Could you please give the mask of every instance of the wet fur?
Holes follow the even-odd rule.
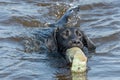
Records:
[[[46,40],[46,44],[50,52],[51,51],[56,51],[61,53],[65,53],[65,51],[69,48],[74,47],[78,47],[82,49],[85,47],[89,49],[87,50],[95,50],[95,48],[96,48],[94,44],[87,36],[84,32],[80,30],[80,28],[75,26],[71,27],[66,27],[65,24],[67,23],[68,19],[73,13],[74,12],[78,12],[79,10],[79,6],[72,8],[66,11],[66,12],[56,23],[48,25],[51,27],[55,27],[54,28],[52,35],[49,39]]]

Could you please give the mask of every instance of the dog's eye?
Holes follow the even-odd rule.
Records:
[[[69,36],[69,30],[66,30],[66,36]]]
[[[64,38],[65,38],[69,37],[70,33],[70,32],[71,31],[67,30],[62,33],[62,34]]]
[[[75,32],[77,36],[82,36],[81,32],[77,30],[75,31],[77,32]]]

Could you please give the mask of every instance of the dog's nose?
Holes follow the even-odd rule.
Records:
[[[72,42],[74,44],[80,44],[80,40],[76,39],[73,39]]]

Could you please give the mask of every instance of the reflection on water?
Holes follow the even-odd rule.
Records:
[[[119,0],[64,0],[66,1],[62,0],[61,1],[57,0],[0,0],[0,64],[0,80],[102,80],[118,80],[120,79],[119,75],[120,71],[120,59],[120,24],[120,4]],[[77,5],[81,5],[79,13],[75,15],[69,20],[68,24],[69,26],[73,26],[76,22],[77,18],[75,17],[80,17],[80,22],[81,28],[93,41],[96,44],[97,48],[95,53],[90,53],[91,55],[89,56],[88,63],[88,68],[89,66],[88,72],[85,73],[87,74],[75,74],[71,73],[64,59],[56,53],[49,53],[45,45],[45,39],[50,36],[50,34],[53,30],[52,28],[48,28],[46,24],[51,23],[53,23],[61,17],[67,9],[71,6],[75,6]]]
[[[86,73],[72,73],[72,80],[87,80]]]

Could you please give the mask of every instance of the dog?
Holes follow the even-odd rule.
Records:
[[[54,27],[54,30],[53,30],[51,38],[47,39],[47,46],[50,52],[51,51],[56,51],[60,53],[61,55],[65,57],[66,55],[65,53],[67,49],[74,47],[78,47],[83,50],[84,47],[89,48],[87,49],[92,51],[96,49],[94,48],[96,48],[94,43],[90,40],[84,32],[80,30],[80,27],[65,27],[66,22],[67,23],[69,16],[72,16],[70,15],[74,13],[72,12],[76,12],[79,11],[79,6],[78,6],[74,8],[72,8],[66,11],[66,13],[62,16],[60,20],[58,20],[58,22],[49,25],[50,27]]]

